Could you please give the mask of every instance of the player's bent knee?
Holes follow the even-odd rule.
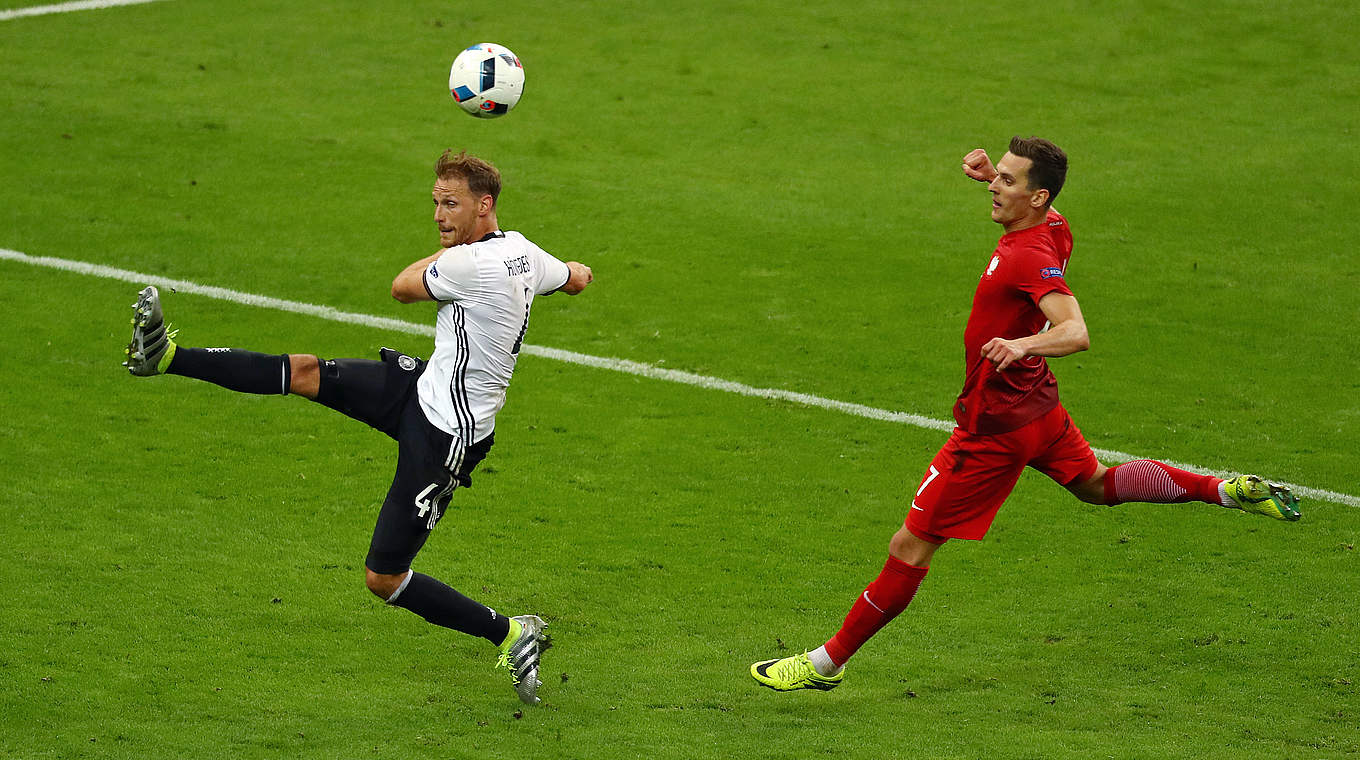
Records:
[[[1078,486],[1074,486],[1069,489],[1078,499],[1086,503],[1101,505],[1105,504],[1105,500],[1102,492],[1098,497],[1089,491],[1091,490]]]
[[[392,603],[407,583],[410,575],[410,571],[399,574],[389,574],[377,573],[365,567],[365,579],[367,588],[374,594],[388,603]]]
[[[320,384],[320,360],[318,356],[307,354],[289,354],[289,392],[298,395],[311,399],[315,399],[318,393]]]
[[[904,526],[890,539],[889,554],[899,560],[918,567],[927,567],[933,555],[941,544],[921,539]]]
[[[1105,482],[1110,469],[1097,463],[1096,470],[1087,478],[1067,484],[1066,488],[1081,501],[1092,504],[1105,505],[1109,503],[1106,495]]]
[[[1072,483],[1067,486],[1068,490],[1081,501],[1092,504],[1103,505],[1107,504],[1103,477],[1097,477],[1082,483]]]

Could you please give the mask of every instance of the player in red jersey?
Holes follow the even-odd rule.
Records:
[[[835,688],[842,680],[844,663],[873,635],[906,608],[914,596],[937,549],[950,538],[981,540],[1026,466],[1040,470],[1086,502],[1111,505],[1132,501],[1162,503],[1200,501],[1287,520],[1299,520],[1298,501],[1288,488],[1245,475],[1229,480],[1188,472],[1160,462],[1143,459],[1110,467],[1102,466],[1058,399],[1057,383],[1044,358],[1066,356],[1089,348],[1088,332],[1077,300],[1064,279],[1073,241],[1066,219],[1051,207],[1066,178],[1067,156],[1047,139],[1015,137],[1004,157],[994,165],[981,148],[966,154],[962,167],[968,177],[986,183],[992,197],[991,216],[1005,231],[981,276],[964,336],[966,376],[953,410],[957,427],[930,464],[915,493],[905,523],[891,539],[885,568],[855,601],[838,633],[813,652],[753,663],[750,673],[759,683],[779,691]]]

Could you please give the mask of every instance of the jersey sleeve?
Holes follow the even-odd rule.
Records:
[[[1065,270],[1055,251],[1046,246],[1032,246],[1018,252],[1012,272],[1014,284],[1035,306],[1047,294],[1056,292],[1066,295],[1074,295],[1065,281]]]
[[[426,290],[434,300],[445,302],[467,300],[479,287],[479,271],[476,265],[474,253],[465,246],[448,249],[427,267],[423,275]]]
[[[533,254],[536,258],[534,269],[537,279],[535,286],[536,295],[545,295],[550,294],[565,286],[570,277],[570,270],[565,263],[534,245]]]

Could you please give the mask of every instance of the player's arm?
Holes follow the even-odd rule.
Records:
[[[966,176],[980,182],[989,183],[999,174],[984,149],[979,148],[971,151],[964,157],[962,167]]]
[[[399,273],[393,281],[391,292],[393,298],[402,303],[411,303],[435,300],[429,291],[424,280],[425,273],[430,264],[437,260],[445,252],[441,250],[432,255],[412,263]]]
[[[1089,349],[1089,338],[1086,325],[1077,300],[1074,296],[1054,291],[1040,298],[1038,305],[1050,323],[1049,330],[1034,335],[1013,340],[994,338],[982,346],[981,354],[996,365],[998,370],[1004,370],[1012,363],[1028,356],[1061,357]]]
[[[568,280],[558,290],[569,295],[576,295],[583,291],[593,280],[593,273],[590,267],[575,261],[565,262],[569,272]]]

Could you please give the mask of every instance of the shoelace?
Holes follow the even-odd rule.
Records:
[[[815,672],[809,660],[802,658],[790,658],[780,666],[777,675],[780,679],[790,683],[797,683],[808,679]]]
[[[512,681],[512,685],[519,686],[520,680],[517,670],[510,665],[509,649],[502,650],[499,656],[495,668],[505,667],[510,673]],[[518,642],[518,638],[516,642],[512,642],[511,648],[513,648],[513,644]]]

